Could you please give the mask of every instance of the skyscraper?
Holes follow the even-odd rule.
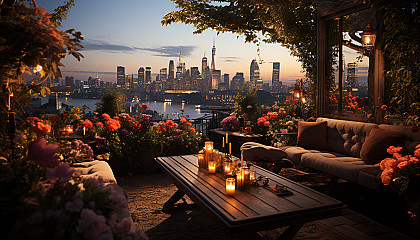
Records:
[[[141,90],[142,89],[144,88],[145,80],[145,69],[141,66],[138,71],[138,84]]]
[[[216,53],[215,40],[213,41],[212,54],[212,58],[211,67],[211,71],[216,70],[215,65],[215,55]]]
[[[257,82],[260,78],[260,70],[257,62],[256,59],[253,59],[250,66],[250,82],[251,86],[255,87]]]
[[[237,72],[235,76],[232,79],[230,86],[230,90],[239,90],[244,84],[244,74],[241,72]]]
[[[159,78],[162,83],[162,90],[166,90],[167,88],[167,68],[164,68],[160,69],[160,71]]]
[[[174,61],[172,60],[169,61],[168,75],[167,80],[167,84],[166,88],[169,89],[173,89],[174,80],[175,76],[174,67]]]
[[[125,78],[126,80],[125,71],[125,67],[121,66],[117,66],[117,87],[121,87],[125,86]]]
[[[145,82],[146,84],[150,84],[152,82],[151,71],[151,67],[146,67],[145,76]]]
[[[208,60],[204,53],[204,57],[202,59],[202,73],[203,85],[201,89],[202,92],[208,91],[211,87],[211,80],[210,69],[208,65]]]
[[[351,63],[348,63],[347,68],[347,77],[345,81],[344,82],[344,90],[348,91],[349,92],[354,93],[358,92],[358,64],[355,62]]]
[[[273,62],[272,82],[272,91],[277,92],[279,92],[281,88],[282,84],[279,79],[280,73],[280,63],[278,62]]]
[[[212,78],[212,84],[211,89],[216,90],[220,89],[219,88],[219,84],[221,81],[221,70],[212,70],[211,76]]]

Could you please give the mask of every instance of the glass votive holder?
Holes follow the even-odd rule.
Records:
[[[231,196],[233,196],[235,192],[235,178],[233,177],[228,177],[226,180],[226,195]]]
[[[243,176],[242,172],[243,173],[242,169],[239,169],[236,173],[236,187],[239,189],[243,187]]]
[[[225,161],[223,163],[223,171],[224,175],[227,175],[231,173],[233,169],[232,164],[232,163],[229,159],[225,159]]]
[[[205,145],[206,154],[211,154],[213,151],[213,142],[211,141],[207,141],[206,140]]]
[[[252,183],[256,182],[256,171],[252,171],[251,169],[250,174],[250,182]]]
[[[205,163],[204,158],[205,158],[205,154],[203,150],[200,150],[198,154],[198,166],[202,168],[205,167]]]
[[[210,174],[214,174],[216,171],[216,162],[214,161],[209,161],[208,164],[208,170]]]
[[[243,185],[245,185],[245,186],[250,184],[250,171],[249,167],[241,167],[241,168],[243,172]]]

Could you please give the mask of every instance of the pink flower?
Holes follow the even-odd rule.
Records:
[[[28,146],[28,158],[36,162],[41,166],[46,167],[52,167],[56,166],[59,161],[58,160],[58,156],[56,155],[58,147],[58,145],[54,144],[47,144],[46,139],[41,137],[36,140],[29,143]]]
[[[92,210],[84,208],[81,212],[80,215],[80,220],[79,220],[77,228],[76,228],[78,233],[82,233],[85,239],[113,239],[112,232],[111,228],[105,223],[106,219],[103,215],[98,215]]]
[[[252,109],[253,108],[250,104],[249,106],[248,104],[247,109]]]
[[[58,181],[62,182],[66,182],[70,180],[72,176],[75,171],[74,168],[70,167],[68,163],[60,163],[57,167],[53,168],[47,168],[46,171],[47,178],[53,183]]]

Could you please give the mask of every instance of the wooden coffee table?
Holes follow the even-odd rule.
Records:
[[[232,235],[248,235],[259,231],[288,226],[280,239],[292,239],[304,223],[341,215],[344,204],[337,200],[257,166],[252,166],[251,170],[257,171],[257,176],[269,177],[269,185],[283,184],[294,194],[280,197],[263,187],[251,186],[244,190],[236,190],[235,195],[231,197],[225,194],[225,178],[221,173],[209,174],[207,170],[198,168],[198,160],[196,155],[185,155],[183,156],[159,157],[155,159],[164,172],[170,177],[179,189],[164,205],[164,209],[169,209],[186,194],[203,210],[220,220]]]

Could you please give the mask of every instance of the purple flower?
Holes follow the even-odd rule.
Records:
[[[53,168],[47,168],[46,171],[47,178],[52,182],[60,181],[61,182],[66,182],[70,180],[72,176],[75,171],[74,168],[70,167],[68,163],[60,163],[57,167]]]
[[[176,131],[176,134],[181,134],[183,131],[184,130],[178,129],[174,130]]]
[[[73,140],[71,143],[71,147],[74,149],[78,149],[81,144],[82,144],[84,143],[80,140]]]
[[[36,140],[29,143],[28,146],[28,158],[36,162],[41,166],[46,167],[52,167],[56,166],[59,161],[59,159],[57,155],[56,155],[58,147],[58,145],[54,144],[47,144],[46,139],[41,137]]]
[[[249,106],[248,104],[247,109],[252,109],[253,108],[250,104]]]
[[[121,134],[124,135],[128,135],[129,132],[127,130],[123,129],[122,131],[121,129]]]
[[[65,148],[64,151],[66,153],[70,153],[72,150],[71,146],[69,146]]]
[[[228,129],[237,128],[235,127],[239,126],[239,120],[234,116],[230,116],[225,118],[221,121],[221,126],[222,124],[223,128]]]

